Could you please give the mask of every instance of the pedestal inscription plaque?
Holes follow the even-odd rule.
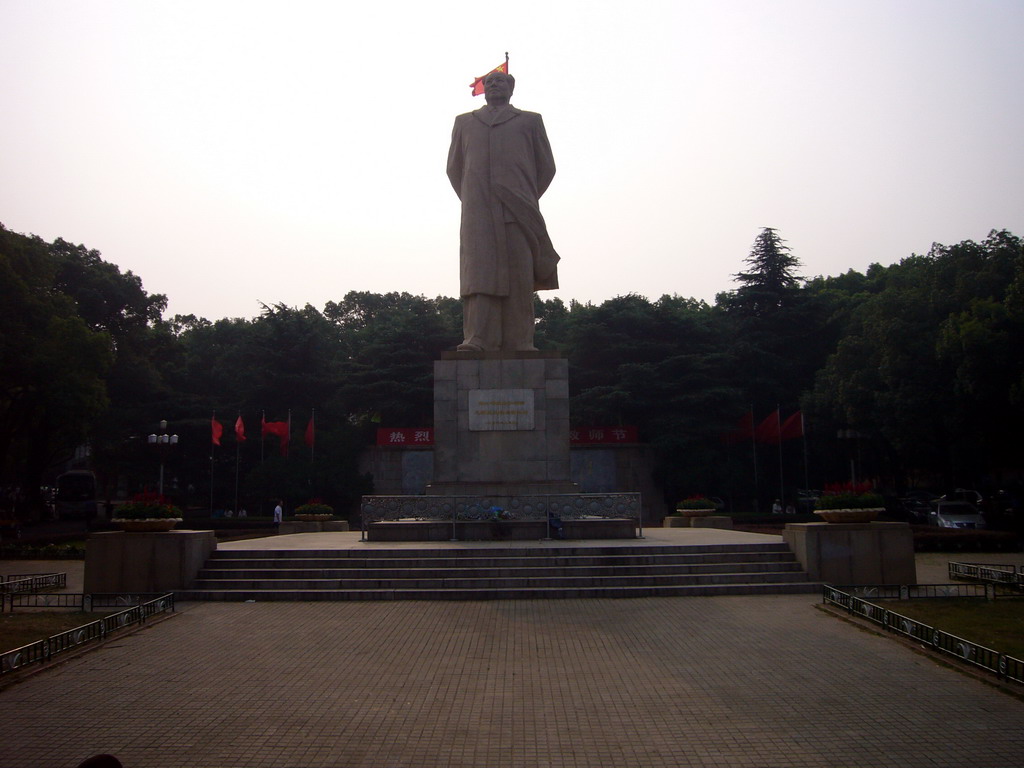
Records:
[[[469,431],[534,430],[534,392],[530,389],[475,389],[468,392],[468,421]]]

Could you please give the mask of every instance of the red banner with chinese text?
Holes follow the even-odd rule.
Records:
[[[615,427],[582,427],[570,429],[570,445],[593,444],[638,443],[638,432],[636,426],[617,426]]]
[[[376,443],[379,446],[405,447],[414,446],[428,446],[434,443],[433,428],[378,428]]]

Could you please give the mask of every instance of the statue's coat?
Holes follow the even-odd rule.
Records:
[[[555,165],[541,115],[507,106],[496,109],[488,107],[458,116],[455,121],[447,168],[449,178],[462,203],[460,242],[460,292],[462,296],[480,293],[506,297],[509,293],[508,260],[504,224],[515,221],[522,227],[530,244],[533,262],[534,290],[557,289],[557,254],[552,246],[539,206],[539,199],[547,189],[555,173]]]

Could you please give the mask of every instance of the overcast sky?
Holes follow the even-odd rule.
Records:
[[[322,306],[352,290],[457,296],[459,204],[444,173],[453,117],[484,105],[467,84],[510,55],[517,107],[542,113],[559,170],[541,204],[560,262],[561,290],[543,295],[598,303],[621,294],[692,296],[710,301],[733,282],[762,226],[776,227],[802,262],[804,276],[832,275],[927,252],[932,243],[983,239],[991,229],[1024,230],[1024,2],[980,0],[623,2],[542,0],[493,3],[195,2],[0,0],[0,221],[12,231],[83,243],[169,298],[169,312],[209,317],[256,317],[261,303]]]

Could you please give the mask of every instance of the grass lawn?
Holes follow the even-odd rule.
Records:
[[[991,601],[957,598],[936,598],[902,601],[878,601],[891,610],[968,640],[1020,659],[1024,659],[1024,599],[1008,598]]]
[[[24,611],[0,615],[0,652],[5,652],[41,640],[58,633],[101,619],[110,613],[89,613],[77,611],[54,611],[50,612]]]

